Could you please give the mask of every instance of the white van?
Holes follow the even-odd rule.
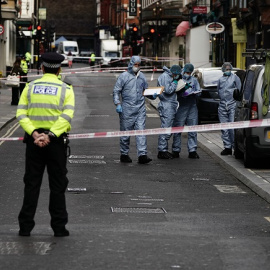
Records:
[[[79,52],[78,43],[75,41],[61,41],[58,46],[58,53],[63,55],[65,56],[65,60],[61,63],[64,64],[68,64],[67,55],[69,52],[70,50],[72,54],[74,58],[75,57],[79,56]]]

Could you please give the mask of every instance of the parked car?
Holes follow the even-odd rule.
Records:
[[[261,119],[266,119],[270,118],[270,109],[269,107],[265,117],[262,112],[263,106],[262,90],[263,82],[263,76],[265,69],[265,65],[252,65],[247,70],[243,85],[241,91],[235,90],[234,96],[238,99],[235,114],[235,121],[241,121]],[[244,163],[245,167],[253,167],[257,161],[270,158],[270,127],[257,127],[253,128],[235,129],[235,159],[244,158]]]
[[[196,77],[199,83],[202,90],[201,94],[197,100],[199,124],[202,120],[206,121],[219,121],[218,114],[218,108],[220,99],[217,90],[217,83],[219,78],[223,76],[223,71],[222,73],[221,67],[215,67],[211,68],[198,68],[193,71],[192,76]],[[243,70],[234,68],[232,72],[236,73],[241,79]]]

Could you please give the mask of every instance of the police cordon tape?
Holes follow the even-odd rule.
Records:
[[[122,68],[113,68],[115,69],[109,68],[105,69],[104,67],[104,69],[94,70],[89,70],[75,71],[69,70],[69,72],[61,72],[60,75],[65,75],[80,74],[99,73],[106,73],[119,72],[123,72],[127,70],[126,68],[120,69]],[[164,71],[162,69],[152,68],[144,68],[146,69],[141,69],[142,72],[160,72]],[[34,74],[36,75],[18,76],[20,78],[30,78],[41,77],[44,75],[42,74]],[[4,77],[0,78],[0,84],[1,82],[2,81],[6,81],[7,79],[7,77]],[[26,84],[26,82],[18,82],[21,84]],[[74,70],[76,70],[75,68]]]
[[[234,122],[224,123],[218,123],[202,125],[187,126],[166,128],[162,128],[139,130],[124,131],[102,132],[93,133],[77,134],[69,134],[69,139],[81,139],[104,138],[108,138],[126,136],[150,135],[168,134],[175,133],[200,132],[213,131],[228,129],[239,129],[246,128],[263,127],[270,126],[270,119],[264,119],[262,120],[255,120]],[[0,141],[18,141],[23,140],[23,137],[11,137],[7,138],[0,138]]]

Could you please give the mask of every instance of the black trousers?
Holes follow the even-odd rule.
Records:
[[[18,105],[19,99],[19,89],[21,88],[17,87],[12,87],[12,96],[11,105]]]
[[[24,181],[25,186],[24,191],[24,196],[23,205],[18,217],[20,230],[30,232],[34,228],[35,224],[34,218],[38,202],[42,180],[45,168],[46,166],[48,171],[50,193],[49,202],[49,210],[51,217],[51,226],[54,232],[61,232],[65,227],[68,221],[68,215],[66,208],[65,192],[68,184],[68,180],[66,176],[67,172],[66,164],[67,160],[66,153],[66,147],[63,138],[56,139],[47,146],[43,148],[36,146],[32,137],[28,137],[26,144],[26,159]]]
[[[28,83],[28,78],[26,77],[22,78],[21,77],[21,82],[25,82],[23,83],[21,83],[20,86],[20,95],[21,95],[24,88],[25,88],[27,81]],[[25,73],[21,76],[27,76],[27,73]]]

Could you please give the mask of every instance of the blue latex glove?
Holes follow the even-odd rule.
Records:
[[[154,93],[153,95],[153,99],[156,99],[159,95],[160,94]]]
[[[177,80],[173,80],[173,81],[177,86],[178,82]]]
[[[190,88],[192,88],[192,85],[191,87],[190,83],[186,83],[185,87],[183,88],[186,90]]]
[[[121,104],[118,104],[116,108],[116,112],[118,113],[122,113],[122,108]]]

